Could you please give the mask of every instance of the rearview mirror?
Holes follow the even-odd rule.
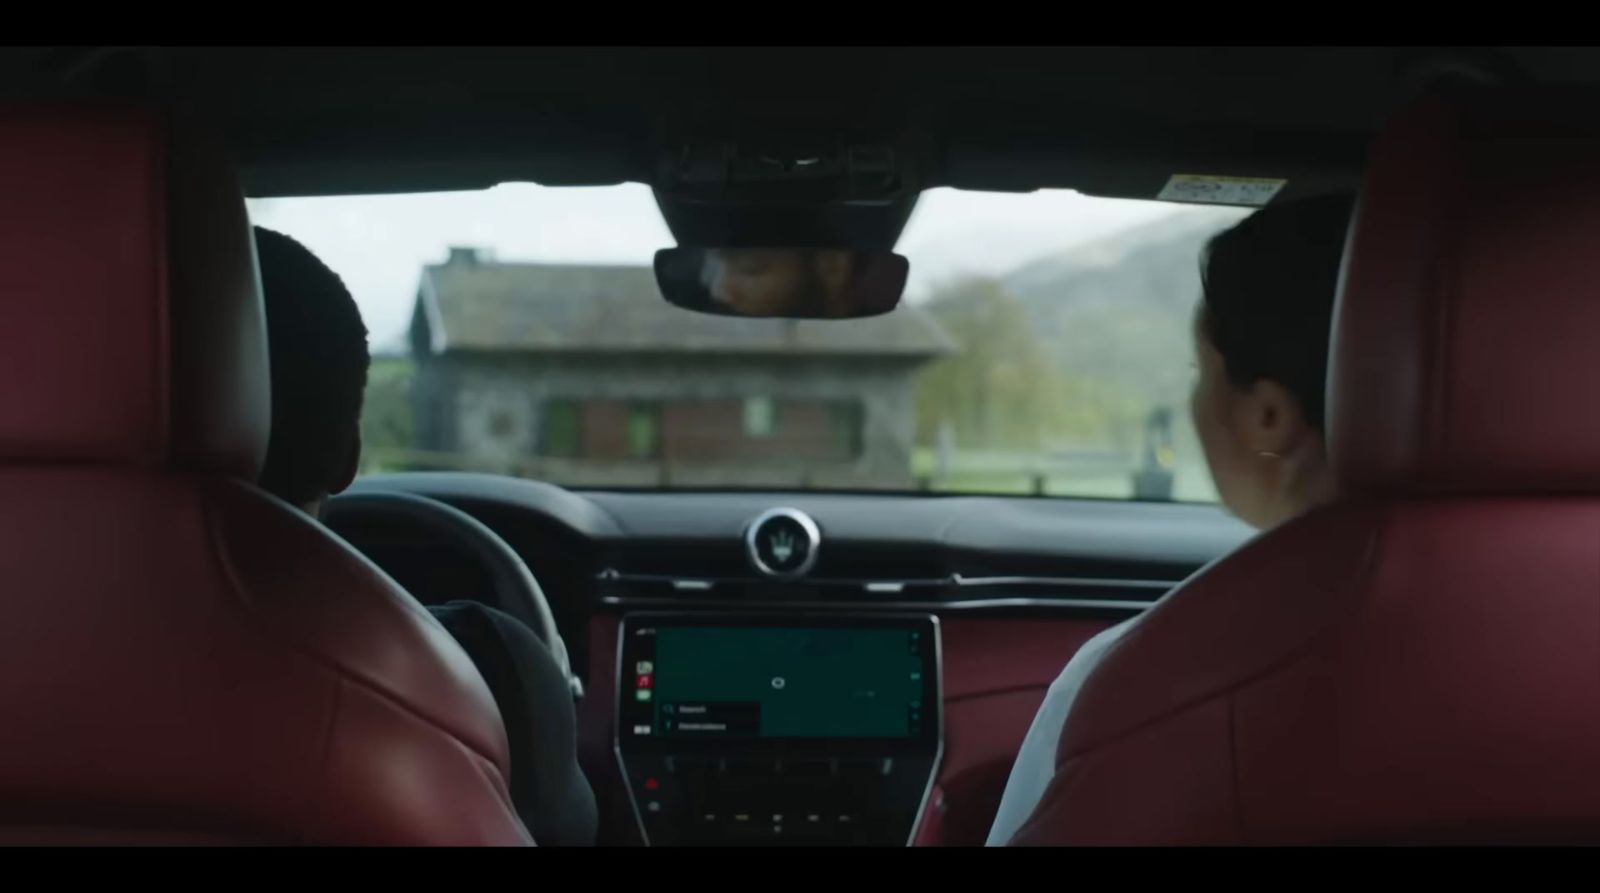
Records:
[[[830,248],[698,248],[682,247],[660,250],[655,257],[655,271],[661,293],[667,301],[682,308],[712,314],[762,318],[842,319],[875,316],[888,312],[900,303],[910,265],[901,255]]]

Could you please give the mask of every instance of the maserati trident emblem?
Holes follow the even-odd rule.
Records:
[[[792,534],[785,530],[779,530],[770,538],[770,546],[773,556],[779,564],[788,564],[795,548],[795,540]]]
[[[820,529],[810,517],[800,510],[791,508],[775,508],[761,514],[751,521],[745,531],[744,541],[751,564],[762,575],[778,579],[796,579],[808,573],[816,563],[820,544]]]

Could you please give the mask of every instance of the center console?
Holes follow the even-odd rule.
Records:
[[[754,614],[635,613],[621,618],[616,751],[645,842],[652,845],[907,845],[913,837],[942,752],[939,627],[932,615]]]

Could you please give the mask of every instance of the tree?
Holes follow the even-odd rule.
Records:
[[[916,398],[918,443],[932,445],[942,424],[952,425],[959,446],[986,448],[1039,449],[1065,441],[1091,440],[1108,427],[1108,408],[1125,401],[1116,389],[1102,382],[1064,377],[1037,336],[1026,308],[1011,295],[999,279],[966,276],[936,290],[926,308],[958,342],[958,352],[931,365],[919,375]]]
[[[1136,448],[1142,440],[1145,423],[1152,409],[1178,410],[1185,405],[1191,379],[1193,347],[1190,342],[1186,317],[1150,307],[1111,304],[1078,309],[1068,308],[1049,322],[1048,346],[1053,362],[1066,379],[1093,389],[1104,427],[1100,440],[1121,449]]]
[[[414,448],[415,429],[412,398],[415,364],[410,358],[377,358],[370,365],[361,418],[365,470],[376,470],[384,464],[384,459],[397,451],[406,451]]]

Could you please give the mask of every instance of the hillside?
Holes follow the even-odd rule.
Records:
[[[1191,375],[1192,346],[1188,326],[1199,291],[1199,254],[1206,239],[1248,213],[1237,209],[1188,209],[1178,214],[1026,263],[998,279],[975,277],[950,282],[930,297],[927,307],[965,348],[961,356],[942,361],[921,375],[918,399],[918,440],[928,444],[942,422],[953,425],[959,443],[973,447],[1035,449],[1073,446],[1128,451],[1142,446],[1145,420],[1155,407],[1183,408]],[[1009,410],[1027,418],[1005,418]],[[981,391],[966,382],[982,382]]]
[[[1241,209],[1187,209],[1168,218],[1119,232],[1101,239],[1032,261],[1003,277],[1010,291],[1036,312],[1046,316],[1068,311],[1113,305],[1125,308],[1150,308],[1186,314],[1198,293],[1198,255],[1206,239],[1246,215]]]
[[[1084,376],[1113,383],[1147,401],[1171,404],[1182,399],[1189,378],[1191,347],[1189,324],[1200,293],[1199,256],[1206,240],[1245,215],[1237,209],[1195,209],[1027,264],[1003,278],[1006,288],[1024,307],[1045,350],[1069,378]]]

